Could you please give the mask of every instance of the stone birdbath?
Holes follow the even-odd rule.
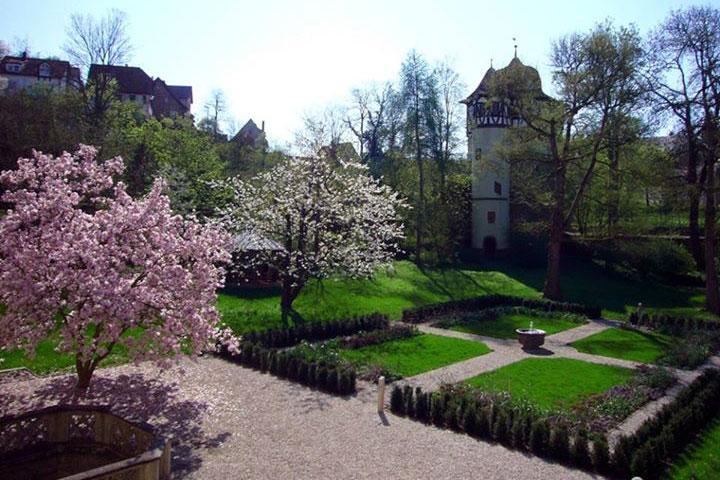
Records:
[[[532,328],[521,328],[516,330],[518,337],[519,343],[522,345],[523,349],[529,350],[536,349],[543,345],[545,340],[546,332],[540,329],[536,329],[531,327]]]

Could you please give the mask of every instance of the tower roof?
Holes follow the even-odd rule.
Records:
[[[492,82],[496,78],[500,76],[512,74],[513,75],[520,75],[535,89],[542,93],[542,86],[540,76],[537,70],[534,68],[523,64],[518,57],[515,56],[506,67],[496,70],[491,66],[486,72],[481,81],[474,91],[465,99],[460,102],[468,104],[474,102],[478,97],[487,96]]]

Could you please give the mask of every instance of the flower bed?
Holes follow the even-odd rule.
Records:
[[[538,310],[520,306],[500,306],[457,315],[450,315],[433,324],[433,327],[449,329],[469,333],[499,338],[517,338],[516,329],[528,327],[530,321],[534,321],[534,327],[546,330],[550,335],[567,329],[576,327],[587,322],[586,317],[577,314],[557,311]],[[520,322],[518,317],[529,317]]]
[[[460,314],[502,306],[521,306],[535,310],[572,313],[582,315],[591,318],[598,318],[601,314],[600,307],[589,306],[572,303],[557,302],[541,299],[532,299],[500,295],[489,295],[467,299],[452,301],[404,310],[401,321],[408,323],[425,323],[444,316]]]
[[[664,370],[644,367],[637,370],[634,378],[626,384],[620,385],[600,394],[590,396],[576,405],[569,411],[542,409],[535,403],[525,399],[515,398],[506,392],[491,392],[464,384],[444,385],[436,392],[424,392],[420,389],[396,386],[391,393],[390,406],[393,413],[409,417],[422,422],[464,433],[479,439],[495,441],[505,446],[603,474],[611,473],[610,455],[606,432],[618,424],[630,414],[649,400],[659,397],[672,383]]]
[[[658,315],[632,313],[629,317],[629,323],[634,326],[644,328],[674,337],[665,354],[659,363],[679,368],[694,368],[700,365],[710,356],[720,350],[720,322],[712,320]]]
[[[713,419],[718,417],[718,408],[720,408],[720,369],[711,369],[706,371],[678,395],[675,400],[664,407],[652,418],[646,421],[633,435],[620,438],[615,448],[612,464],[616,474],[625,478],[639,475],[646,479],[659,478],[671,463],[692,441],[701,431],[711,424]]]

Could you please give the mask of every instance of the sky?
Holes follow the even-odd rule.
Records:
[[[241,126],[251,117],[258,125],[264,120],[271,144],[284,145],[302,125],[302,116],[348,101],[352,88],[396,79],[404,56],[414,48],[429,61],[449,60],[471,93],[493,60],[495,68],[505,66],[512,58],[515,37],[520,60],[539,69],[547,92],[551,74],[547,64],[551,42],[562,35],[591,28],[596,23],[610,18],[618,25],[635,24],[642,34],[655,27],[671,10],[692,2],[677,0],[502,0],[447,0],[443,1],[409,0],[301,1],[279,0],[234,1],[144,0],[118,1],[92,0],[0,0],[0,39],[12,45],[27,41],[33,54],[64,57],[62,50],[71,13],[102,15],[113,7],[126,12],[129,22],[129,33],[134,49],[130,64],[144,69],[151,77],[159,77],[171,84],[192,85],[194,94],[193,114],[201,116],[212,89],[222,89],[228,101],[228,114]],[[720,0],[705,2],[720,7]]]

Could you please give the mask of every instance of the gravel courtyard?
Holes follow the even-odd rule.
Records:
[[[357,396],[344,399],[319,392],[209,356],[194,362],[187,360],[159,375],[154,364],[130,365],[102,370],[97,373],[88,403],[111,404],[118,413],[149,421],[173,440],[173,467],[176,478],[203,479],[267,478],[401,478],[566,479],[599,478],[592,475],[547,462],[535,457],[391,415],[381,418],[375,408],[374,388],[363,383]],[[74,378],[70,375],[0,384],[0,415],[70,400]]]

